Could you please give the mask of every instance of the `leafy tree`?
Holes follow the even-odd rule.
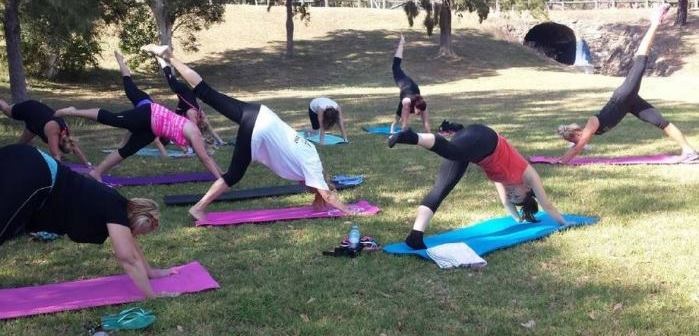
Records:
[[[139,48],[145,44],[158,42],[160,44],[172,46],[173,37],[177,38],[186,51],[198,51],[198,46],[195,33],[208,28],[213,24],[223,22],[225,0],[148,0],[144,2],[136,0],[109,0],[111,9],[108,22],[121,23],[120,38],[120,47],[124,53],[139,56],[129,59],[130,66],[135,66],[151,58],[139,53]]]
[[[451,26],[452,10],[460,16],[465,12],[476,12],[480,22],[486,19],[489,13],[489,5],[487,0],[445,0],[439,1],[419,0],[419,7],[414,0],[409,0],[404,5],[404,9],[410,26],[414,25],[414,18],[418,16],[420,7],[426,12],[426,16],[423,22],[427,32],[430,37],[435,26],[439,27],[440,35],[440,45],[438,57],[452,57],[456,56],[452,46],[452,30]],[[505,0],[499,2],[501,8],[506,9],[528,9],[532,11],[535,16],[544,15],[545,5],[545,0]]]
[[[21,35],[25,58],[24,63],[30,73],[43,76],[49,78],[53,78],[60,74],[72,76],[81,72],[89,65],[96,66],[98,62],[96,56],[101,50],[98,40],[99,34],[98,22],[101,15],[97,0],[34,0],[25,2],[21,9],[21,20],[24,28]]]

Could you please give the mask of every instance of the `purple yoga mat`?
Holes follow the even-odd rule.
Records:
[[[39,314],[49,313],[115,304],[127,303],[143,300],[144,296],[141,292],[127,275],[117,275],[92,279],[29,287],[0,289],[0,319],[6,319]],[[154,291],[157,295],[170,296],[219,288],[218,283],[213,279],[202,265],[195,261],[184,265],[175,267],[177,273],[164,278],[154,279],[150,281]]]
[[[343,213],[337,209],[325,210],[315,210],[310,206],[301,207],[274,209],[241,210],[237,211],[217,212],[208,213],[205,218],[196,222],[196,226],[214,226],[237,225],[248,223],[262,223],[286,220],[339,217],[344,217]],[[379,212],[381,209],[364,200],[362,200],[354,204],[348,205],[352,209],[361,211],[363,215],[373,215]]]
[[[680,162],[680,157],[675,155],[663,154],[658,154],[656,155],[626,156],[618,157],[576,157],[567,163],[567,165],[588,165],[592,164],[609,165],[629,165],[652,164],[663,164],[667,165],[672,164],[699,164],[699,160],[688,162]],[[529,162],[535,164],[555,164],[559,157],[537,156],[529,156]]]
[[[138,176],[134,177],[114,176],[107,175],[103,176],[103,182],[113,186],[130,186],[153,185],[173,184],[195,182],[210,182],[215,180],[214,176],[208,172],[189,172],[185,173],[179,173],[151,176]],[[89,168],[83,165],[72,163],[63,163],[68,167],[74,171],[83,174],[89,173]]]

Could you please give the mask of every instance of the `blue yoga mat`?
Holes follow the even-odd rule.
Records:
[[[390,130],[390,124],[377,124],[375,125],[363,126],[362,129],[371,134],[384,135],[391,135]],[[394,128],[394,132],[398,132],[401,131],[401,127],[397,125]]]
[[[430,236],[424,239],[426,246],[432,247],[448,243],[464,242],[476,252],[481,257],[491,252],[533,240],[540,239],[553,233],[573,227],[593,224],[597,222],[599,218],[575,215],[564,215],[565,220],[574,224],[563,227],[559,226],[548,214],[543,213],[536,216],[540,223],[518,223],[510,216],[487,219],[467,227],[461,228]],[[425,250],[415,250],[408,247],[405,242],[389,244],[383,248],[384,252],[395,254],[413,254],[429,259]]]
[[[136,152],[136,155],[140,156],[153,157],[160,157],[160,151],[156,148],[145,147]],[[194,156],[194,154],[186,154],[179,150],[170,149],[166,149],[169,157],[175,158],[190,157]],[[110,153],[115,150],[105,149],[101,151],[104,153]]]
[[[331,180],[334,184],[344,186],[356,186],[361,184],[365,181],[364,180],[363,176],[359,175],[335,175],[337,176],[333,176]]]
[[[324,141],[324,145],[329,145],[344,144],[348,143],[342,137],[334,134],[329,133],[325,133]],[[297,131],[297,134],[301,137],[316,144],[320,144],[320,135],[318,134],[307,135],[307,131]]]

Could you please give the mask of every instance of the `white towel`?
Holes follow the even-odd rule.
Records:
[[[487,262],[479,256],[465,243],[448,243],[429,248],[426,251],[429,257],[433,259],[438,265],[440,268],[444,269],[458,267],[468,267],[476,269],[482,268],[486,266]]]

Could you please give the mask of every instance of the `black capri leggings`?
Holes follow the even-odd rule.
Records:
[[[617,125],[624,117],[626,113],[631,113],[639,119],[662,129],[667,127],[670,123],[653,106],[638,95],[642,79],[646,68],[647,56],[635,56],[633,64],[627,76],[621,86],[616,89],[608,102],[602,110],[597,116],[600,122],[600,126],[596,132],[599,136]]]
[[[261,105],[246,103],[218,92],[202,81],[194,89],[195,95],[204,102],[232,121],[239,125],[234,152],[227,171],[222,177],[228,186],[232,186],[242,179],[251,161],[251,139],[255,124]]]
[[[404,73],[401,67],[402,58],[395,57],[393,58],[392,71],[394,80],[396,84],[400,90],[400,100],[396,112],[397,116],[401,117],[402,107],[402,99],[406,97],[411,97],[420,94],[419,86],[408,76]]]
[[[152,132],[150,119],[151,115],[150,104],[142,104],[133,109],[118,113],[113,113],[103,109],[99,110],[97,119],[100,123],[114,127],[126,129],[131,133],[129,139],[125,145],[117,150],[121,158],[126,158],[134,154],[139,150],[154,141],[155,136]]]
[[[445,159],[440,166],[435,183],[430,191],[422,200],[421,205],[425,206],[435,212],[442,202],[448,195],[464,174],[470,162],[478,162],[482,160],[493,153],[498,143],[498,138],[497,133],[487,126],[479,124],[472,124],[459,131],[453,136],[451,142],[439,135],[435,134],[436,140],[434,145],[430,150],[434,152]]]
[[[41,208],[51,192],[52,179],[47,163],[36,148],[26,145],[15,144],[0,148],[0,173],[0,244],[9,239],[22,233],[31,220],[32,216]]]
[[[311,108],[309,106],[308,113],[311,124],[313,130],[318,130],[320,129],[320,125],[318,115],[317,113],[313,112]]]
[[[175,113],[182,116],[187,117],[186,113],[188,110],[193,108],[200,111],[200,106],[199,106],[194,93],[185,83],[178,81],[172,70],[170,66],[162,68],[169,86],[173,92],[177,95],[178,99],[178,104]]]
[[[123,81],[124,89],[128,99],[130,100],[134,107],[138,107],[139,105],[146,104],[152,102],[151,97],[146,93],[138,88],[135,84],[130,76],[123,76]]]

